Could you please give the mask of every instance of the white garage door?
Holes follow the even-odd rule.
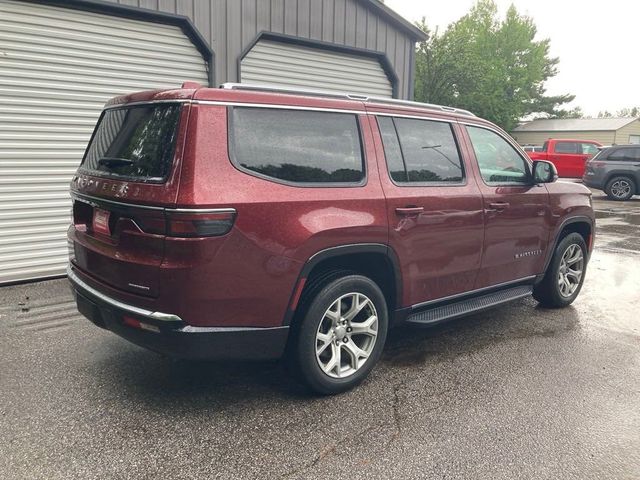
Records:
[[[241,61],[241,83],[316,89],[384,97],[392,97],[393,92],[391,83],[379,61],[370,57],[347,54],[274,41],[260,40]]]
[[[115,95],[144,89],[174,87],[187,80],[207,82],[206,66],[201,54],[178,27],[164,25],[75,10],[14,1],[0,0],[0,283],[64,274],[67,258],[66,231],[70,217],[69,182],[80,161],[102,107],[106,100]]]

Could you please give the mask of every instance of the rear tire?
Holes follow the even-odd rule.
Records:
[[[325,277],[325,281],[314,285],[304,297],[299,317],[293,327],[291,341],[286,360],[292,373],[314,392],[324,395],[336,394],[349,390],[363,381],[373,368],[381,356],[386,338],[388,326],[387,306],[384,295],[376,283],[364,276],[345,272],[339,272]]]
[[[605,187],[605,192],[610,199],[618,201],[624,201],[630,199],[636,192],[636,187],[635,183],[631,178],[624,176],[616,176],[608,181]]]
[[[579,294],[584,281],[587,264],[587,248],[583,237],[577,233],[570,233],[561,240],[555,249],[553,257],[541,282],[534,287],[533,296],[543,307],[554,308],[562,308],[571,304]]]

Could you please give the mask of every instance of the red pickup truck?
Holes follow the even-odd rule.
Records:
[[[552,162],[556,167],[560,177],[582,178],[585,168],[586,161],[598,153],[599,149],[602,145],[598,142],[587,140],[561,139],[549,139],[544,144],[541,151],[533,152],[527,152],[529,156],[532,160],[544,160]]]

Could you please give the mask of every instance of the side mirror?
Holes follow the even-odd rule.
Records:
[[[533,179],[536,184],[543,183],[550,183],[555,182],[558,178],[558,173],[556,168],[554,164],[550,162],[542,160],[537,160],[533,162]]]

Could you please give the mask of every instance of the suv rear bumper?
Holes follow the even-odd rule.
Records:
[[[174,357],[201,360],[221,359],[260,360],[280,358],[284,352],[289,330],[288,326],[269,328],[233,327],[194,327],[186,324],[176,315],[154,312],[120,302],[98,291],[80,279],[69,265],[67,272],[79,312],[100,328],[107,329],[133,343],[151,350]]]

